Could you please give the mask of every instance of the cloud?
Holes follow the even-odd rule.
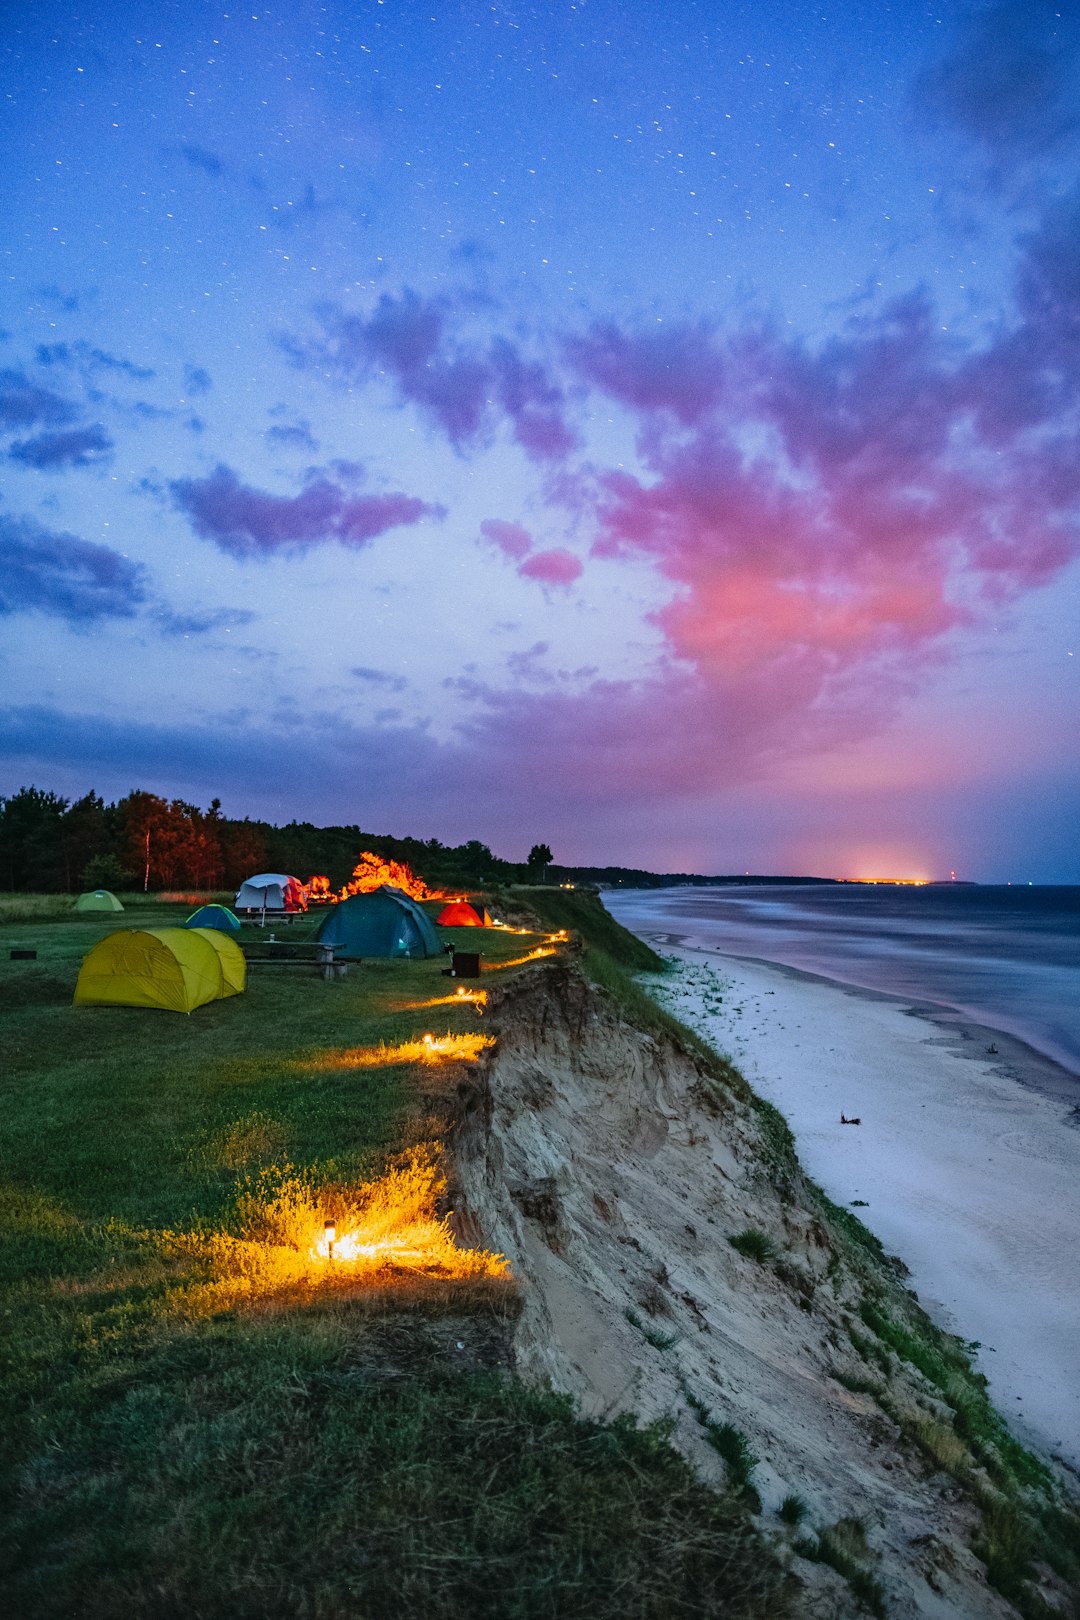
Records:
[[[224,167],[222,160],[211,150],[189,142],[180,141],[178,150],[188,164],[211,176],[217,177],[223,173]]]
[[[335,540],[345,546],[358,547],[394,527],[414,524],[425,517],[442,515],[442,509],[401,493],[352,496],[324,476],[314,476],[297,497],[276,496],[243,484],[231,469],[221,464],[204,479],[180,479],[169,485],[176,506],[187,514],[196,533],[235,557],[248,558]]]
[[[317,450],[318,446],[311,432],[310,425],[307,421],[293,424],[275,424],[266,429],[265,436],[269,443],[281,446],[295,446],[313,452]]]
[[[480,526],[482,534],[491,541],[509,558],[520,561],[529,555],[533,547],[532,537],[522,525],[509,521],[497,519],[483,520]]]
[[[102,370],[118,372],[134,380],[148,380],[157,375],[153,369],[138,365],[123,357],[118,357],[79,340],[75,343],[61,342],[38,346],[36,353],[37,362],[44,367],[55,366],[62,369],[80,369],[87,374]]]
[[[66,533],[47,530],[33,520],[0,516],[0,615],[34,610],[67,620],[77,627],[107,618],[130,617],[146,600],[144,571],[112,549]]]
[[[212,380],[209,373],[203,368],[185,362],[184,371],[184,386],[186,395],[201,395],[209,392],[212,386]]]
[[[115,445],[101,426],[96,426],[41,434],[33,439],[14,443],[8,452],[11,458],[42,470],[56,470],[66,467],[82,467],[99,463]]]
[[[583,566],[579,559],[565,549],[555,548],[534,553],[522,563],[518,571],[522,576],[548,585],[566,587],[579,578],[583,570]]]
[[[230,629],[243,626],[253,622],[256,616],[251,611],[229,608],[209,609],[194,613],[181,613],[162,606],[154,610],[152,616],[164,635],[184,638],[206,634],[213,631]]]
[[[0,373],[0,428],[20,428],[40,423],[58,425],[72,421],[77,413],[73,405],[51,390],[43,388],[30,381],[22,371],[3,369]]]
[[[565,421],[565,397],[542,364],[528,361],[505,339],[498,339],[492,346],[491,354],[496,380],[496,396],[513,426],[515,439],[530,456],[538,460],[562,460],[577,446],[578,440]]]
[[[1048,5],[1044,0],[1008,0],[970,14],[962,21],[956,48],[923,79],[918,98],[924,109],[958,127],[1003,167],[1058,152],[1080,132],[1075,92],[1080,66],[1080,24],[1075,7]]]
[[[640,411],[668,410],[682,423],[690,425],[700,420],[717,402],[723,382],[723,364],[716,347],[714,331],[707,322],[671,326],[630,338],[613,323],[596,323],[583,336],[571,339],[567,346],[572,363],[586,381],[631,408]]]
[[[726,751],[755,733],[763,746],[818,747],[857,736],[883,722],[923,670],[945,656],[950,637],[1052,578],[1080,552],[1080,434],[1072,405],[1080,379],[1080,277],[1075,254],[1080,208],[1076,196],[1061,202],[1023,244],[1011,321],[978,350],[945,332],[926,296],[917,293],[851,320],[844,332],[817,348],[762,326],[707,340],[699,325],[656,335],[606,327],[566,350],[587,382],[620,400],[638,421],[638,469],[600,468],[585,489],[595,504],[595,555],[648,560],[671,590],[655,614],[671,662],[661,688],[688,671],[700,685],[696,705]],[[541,565],[533,554],[522,571]]]
[[[568,587],[582,574],[583,567],[579,559],[561,547],[536,552],[530,532],[518,523],[497,519],[487,519],[480,524],[481,533],[488,539],[508,558],[518,564],[517,571],[520,576],[549,586]]]
[[[485,348],[459,340],[451,333],[451,322],[460,313],[449,299],[425,299],[407,288],[398,298],[385,293],[367,319],[327,307],[322,311],[323,337],[308,349],[287,340],[284,347],[301,364],[313,359],[351,376],[387,375],[396,385],[401,399],[417,406],[458,449],[489,439],[501,419],[509,424],[513,438],[534,461],[552,461],[566,457],[578,442],[566,421],[566,396],[547,367],[526,357],[506,338],[498,338]]]
[[[401,692],[405,690],[408,684],[405,677],[365,666],[357,666],[350,669],[351,676],[367,684],[396,692]]]

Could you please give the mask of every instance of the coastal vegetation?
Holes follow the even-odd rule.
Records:
[[[584,1419],[568,1398],[515,1377],[513,1342],[522,1296],[499,1255],[461,1245],[448,1221],[456,1181],[444,1143],[491,1040],[483,1003],[457,995],[432,962],[369,962],[341,982],[253,971],[246,994],[182,1019],[124,1009],[72,1010],[70,999],[81,956],[115,923],[47,897],[21,896],[0,906],[5,943],[38,951],[29,963],[0,955],[0,1038],[3,1042],[3,1427],[10,1440],[0,1482],[0,1595],[13,1614],[337,1616],[357,1608],[429,1616],[781,1615],[800,1612],[792,1555],[841,1579],[866,1613],[883,1614],[885,1580],[858,1519],[822,1521],[794,1491],[763,1515],[752,1438],[685,1375],[684,1329],[667,1314],[668,1277],[624,1313],[641,1346],[671,1367],[691,1422],[723,1464],[723,1484],[710,1489],[674,1444],[673,1420]],[[660,1007],[635,976],[664,966],[586,891],[506,886],[487,899],[516,929],[484,932],[485,982],[529,991],[533,947],[564,930],[561,971],[581,971],[613,1015],[692,1066],[698,1103],[715,1120],[751,1130],[761,1216],[726,1240],[809,1313],[824,1294],[846,1342],[831,1376],[880,1415],[917,1467],[946,1476],[976,1516],[971,1544],[992,1584],[1028,1620],[1051,1615],[1038,1572],[1080,1580],[1080,1520],[1047,1466],[1008,1434],[963,1343],[934,1327],[871,1232],[802,1176],[785,1119],[732,1066]],[[175,924],[190,902],[124,895],[139,927]],[[338,1273],[318,1241],[330,1227],[360,1244],[363,1264]],[[310,916],[291,925],[297,939],[315,931]],[[803,1254],[808,1221],[817,1259]]]
[[[654,1616],[793,1612],[794,1585],[739,1493],[708,1489],[672,1444],[668,1425],[582,1419],[566,1397],[520,1383],[510,1368],[517,1290],[495,1257],[456,1248],[445,1225],[447,1159],[439,1144],[460,1076],[488,1039],[476,1002],[458,998],[433,962],[369,962],[342,982],[252,970],[246,994],[183,1017],[119,1008],[73,1010],[70,1000],[81,957],[115,921],[22,896],[5,910],[4,944],[35,949],[35,961],[0,960],[0,1038],[3,1042],[3,1375],[0,1598],[13,1615],[337,1615],[358,1611],[420,1617]],[[340,1232],[377,1213],[380,1198],[405,1207],[424,1261],[411,1267],[401,1255],[339,1277],[305,1247],[331,1218]],[[490,931],[483,938],[490,985],[533,970],[521,952],[545,937]],[[175,925],[190,903],[123,896],[139,927]],[[423,1034],[465,1043],[432,1056]]]

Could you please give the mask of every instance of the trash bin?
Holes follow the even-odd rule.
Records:
[[[458,978],[479,978],[481,973],[480,960],[480,952],[465,952],[453,950],[451,976]]]

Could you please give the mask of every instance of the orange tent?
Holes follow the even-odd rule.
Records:
[[[467,902],[459,901],[448,904],[436,919],[438,925],[449,927],[476,926],[490,926],[490,918],[485,907],[478,910]]]

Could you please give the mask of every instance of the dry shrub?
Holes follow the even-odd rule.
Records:
[[[909,1425],[908,1431],[915,1442],[937,1465],[955,1476],[962,1475],[971,1465],[972,1459],[967,1447],[949,1424],[930,1417],[914,1419]]]

